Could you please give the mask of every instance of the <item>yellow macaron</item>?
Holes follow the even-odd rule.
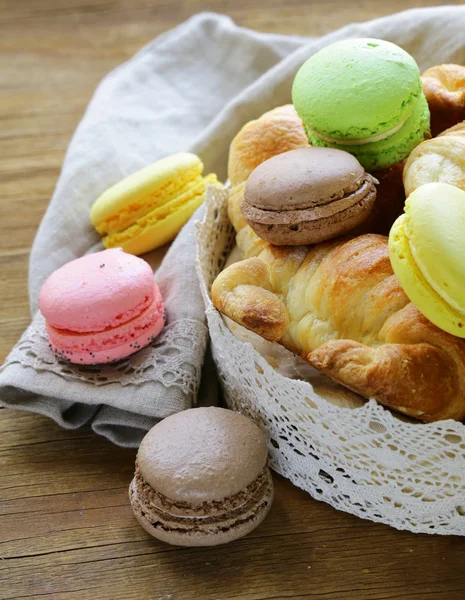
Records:
[[[212,174],[202,177],[203,163],[198,157],[190,153],[179,153],[160,160],[129,176],[103,193],[92,206],[90,218],[97,231],[105,236],[103,240],[105,248],[122,247],[124,251],[132,254],[139,255],[159,247],[173,239],[203,201],[207,184],[219,186],[216,176]]]
[[[456,336],[465,338],[465,192],[457,187],[444,183],[430,183],[418,187],[407,199],[404,214],[397,219],[389,234],[389,254],[394,271],[403,289],[411,301],[425,317],[438,327]]]

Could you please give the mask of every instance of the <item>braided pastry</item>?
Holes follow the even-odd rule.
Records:
[[[388,255],[387,238],[373,234],[363,235],[347,241],[341,238],[313,246],[275,247],[259,239],[247,225],[238,232],[237,242],[247,259],[230,266],[219,275],[212,286],[212,299],[215,307],[230,318],[268,340],[278,342],[303,358],[322,372],[363,396],[375,398],[381,403],[405,414],[427,421],[451,418],[461,420],[465,418],[465,342],[435,327],[410,303],[393,272]]]

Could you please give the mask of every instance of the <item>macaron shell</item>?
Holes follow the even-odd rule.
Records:
[[[240,208],[246,221],[259,237],[276,245],[303,245],[317,243],[345,233],[359,225],[368,217],[375,202],[376,192],[372,177],[366,173],[356,158],[347,152],[331,148],[308,147],[287,152],[271,158],[256,168],[248,179]]]
[[[142,441],[138,452],[137,459],[141,473],[147,483],[159,493],[174,501],[192,504],[222,500],[237,493],[251,483],[264,468],[267,458],[266,438],[254,422],[238,413],[215,407],[202,408],[183,411],[168,417],[152,428]]]
[[[270,472],[267,468],[267,484],[263,493],[247,511],[237,515],[230,515],[226,512],[223,517],[217,518],[213,522],[207,518],[195,520],[194,526],[194,517],[174,524],[170,515],[166,515],[166,520],[160,517],[160,513],[152,514],[153,508],[141,501],[135,479],[130,483],[129,494],[132,509],[137,520],[150,535],[168,544],[190,547],[197,547],[214,546],[231,542],[246,535],[256,528],[264,519],[270,510],[273,500],[273,486]]]
[[[53,350],[60,358],[76,364],[101,364],[125,358],[151,343],[163,328],[165,321],[163,301],[158,287],[152,283],[154,287],[153,301],[142,313],[131,320],[116,327],[111,327],[103,331],[95,332],[78,333],[67,330],[57,329],[47,324],[46,326],[49,340]]]
[[[123,230],[137,221],[141,216],[163,204],[174,194],[185,185],[200,175],[203,169],[203,163],[196,155],[189,153],[178,153],[162,159],[132,174],[107,190],[98,198],[92,207],[90,215],[92,223],[100,233],[112,233]]]
[[[176,198],[138,219],[136,223],[121,232],[109,235],[104,238],[103,242],[106,247],[121,247],[125,252],[136,255],[140,255],[159,247],[173,240],[177,234],[203,202],[207,184],[220,186],[214,174],[210,174],[203,178],[200,177],[180,190]]]
[[[347,233],[364,222],[368,217],[374,205],[376,197],[376,187],[372,184],[369,192],[357,203],[328,217],[300,221],[296,226],[284,223],[266,224],[256,221],[248,221],[250,226],[260,238],[266,240],[275,245],[306,245],[319,243]]]
[[[400,129],[395,133],[382,140],[359,145],[343,145],[325,142],[308,130],[309,139],[312,145],[336,148],[348,152],[358,159],[361,164],[367,171],[372,172],[378,169],[382,169],[392,166],[408,157],[414,148],[430,136],[430,114],[426,98],[421,94],[411,115]]]
[[[103,331],[110,327],[117,327],[143,312],[153,301],[154,288],[153,271],[145,261],[123,252],[121,248],[117,248],[87,255],[66,264],[51,274],[42,287],[39,296],[39,307],[48,324],[55,328],[81,333]]]
[[[254,170],[247,181],[244,194],[244,201],[253,206],[271,211],[311,208],[327,204],[331,201],[340,199],[358,189],[366,174],[358,161],[349,153],[329,148],[308,147],[289,151],[268,159]]]
[[[292,91],[293,103],[299,115],[307,126],[328,137],[354,139],[370,137],[390,130],[409,117],[422,91],[419,68],[411,56],[395,44],[377,39],[362,38],[341,41],[324,48],[307,60],[296,75]]]
[[[298,209],[294,209],[290,206],[286,207],[285,202],[282,209],[279,210],[260,208],[249,203],[245,197],[241,204],[241,210],[247,221],[255,221],[265,225],[284,224],[294,226],[298,226],[305,222],[318,221],[342,213],[355,206],[362,200],[372,193],[376,195],[376,191],[372,177],[366,173],[358,183],[358,188],[350,192],[346,195],[309,208]],[[308,187],[308,195],[311,196],[312,186]],[[301,189],[305,190],[304,185]],[[282,198],[285,199],[284,193]]]
[[[430,183],[422,186],[413,192],[406,201],[405,211],[404,232],[408,239],[410,250],[419,269],[431,287],[452,307],[465,315],[465,192],[459,188],[443,183]]]
[[[465,337],[465,317],[457,312],[444,301],[427,282],[417,265],[411,252],[408,240],[405,234],[405,214],[397,219],[392,228],[389,237],[389,255],[394,272],[398,279],[402,288],[410,300],[426,318],[439,328],[453,335],[460,337]]]

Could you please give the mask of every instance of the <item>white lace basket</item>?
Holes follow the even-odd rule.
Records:
[[[221,270],[234,243],[235,234],[227,216],[227,191],[209,188],[206,198],[206,214],[203,222],[197,224],[197,267],[205,303],[214,358],[228,406],[253,418],[267,434],[272,468],[317,499],[325,501],[334,507],[361,517],[414,532],[465,535],[465,425],[451,420],[430,424],[405,422],[372,399],[359,408],[343,408],[333,405],[315,391],[310,383],[281,376],[250,344],[236,339],[211,303],[210,292],[212,282]]]

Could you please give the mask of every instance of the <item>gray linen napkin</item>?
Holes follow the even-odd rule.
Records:
[[[61,265],[88,252],[102,249],[100,238],[89,222],[89,208],[102,192],[125,176],[166,155],[180,151],[196,151],[197,141],[222,109],[235,95],[248,87],[263,73],[300,45],[301,41],[283,36],[267,35],[239,29],[229,18],[210,14],[201,14],[155,40],[130,60],[113,71],[101,82],[70,144],[55,192],[37,233],[30,257],[29,290],[33,321],[0,369],[0,402],[3,406],[33,411],[50,417],[63,427],[72,429],[90,423],[94,431],[123,446],[137,446],[147,430],[163,417],[194,405],[200,388],[201,403],[212,404],[218,401],[218,388],[213,365],[209,353],[203,366],[208,337],[203,306],[195,271],[194,221],[202,217],[202,207],[181,232],[166,255],[156,251],[144,257],[157,269],[156,278],[165,300],[168,325],[152,346],[119,363],[100,367],[74,366],[57,361],[48,346],[42,317],[37,312],[38,293],[47,276]],[[206,163],[206,171],[216,171],[224,180],[225,162],[214,155]]]
[[[465,20],[465,6],[411,10],[365,23],[350,25],[319,39],[262,34],[237,27],[228,17],[202,13],[152,42],[129,61],[116,69],[101,82],[70,144],[56,189],[31,251],[29,285],[33,322],[0,369],[0,402],[5,406],[29,410],[49,416],[65,427],[74,428],[90,422],[95,431],[124,446],[137,446],[143,434],[160,418],[194,404],[198,391],[207,338],[203,304],[195,278],[194,221],[203,215],[200,208],[170,248],[155,276],[164,294],[168,312],[168,326],[153,347],[140,351],[130,359],[108,367],[82,368],[58,363],[48,348],[43,329],[43,321],[36,313],[39,287],[51,272],[69,260],[100,248],[100,242],[88,219],[89,208],[100,193],[123,177],[164,156],[179,151],[193,151],[201,156],[207,169],[225,178],[229,144],[241,125],[279,104],[290,102],[293,76],[304,60],[324,46],[349,37],[379,37],[399,44],[416,57],[421,69],[437,63],[439,57],[447,56],[449,62],[465,62],[463,31]],[[212,367],[206,360],[201,402],[214,403],[218,394]],[[147,258],[156,265],[161,255],[156,254]]]

